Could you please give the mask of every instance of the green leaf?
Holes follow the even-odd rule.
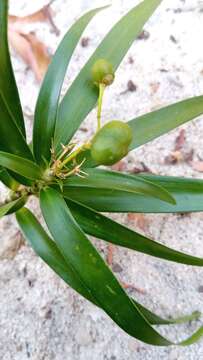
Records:
[[[16,217],[20,227],[25,237],[28,241],[36,253],[71,287],[78,292],[88,300],[99,306],[96,301],[90,293],[86,289],[81,281],[81,280],[66,261],[51,238],[50,238],[34,216],[28,209],[24,208],[16,213]],[[189,315],[175,319],[164,319],[156,315],[139,303],[135,302],[137,306],[151,324],[162,325],[171,324],[190,321],[199,318],[200,314],[199,312],[195,312]]]
[[[104,58],[112,64],[114,70],[116,70],[125,55],[133,42],[142,30],[144,25],[149,18],[160,4],[162,0],[145,0],[128,12],[111,30],[104,39],[76,78],[65,95],[60,105],[56,126],[55,137],[55,144],[59,152],[62,143],[66,144],[68,143],[84,119],[94,107],[98,98],[98,90],[92,82],[91,75],[91,69],[95,61],[100,58]]]
[[[42,171],[37,164],[27,159],[8,153],[0,151],[0,165],[28,179],[34,180],[38,180],[42,179],[42,175],[43,177]],[[27,184],[28,183],[24,184],[27,185]]]
[[[4,102],[7,109],[12,119],[19,129],[25,138],[25,129],[23,115],[18,92],[13,71],[9,52],[8,41],[7,29],[8,15],[8,0],[1,0],[0,3],[0,96]]]
[[[61,90],[66,72],[68,66],[72,55],[84,30],[95,14],[103,8],[99,8],[90,11],[81,17],[73,25],[64,37],[56,52],[48,69],[39,94],[35,112],[35,117],[33,135],[34,154],[38,163],[44,164],[44,160],[50,161],[51,151],[52,141],[54,137],[55,124],[57,115]]]
[[[76,176],[71,177],[67,178],[64,182],[64,190],[66,187],[76,187],[102,189],[121,190],[125,192],[134,193],[154,197],[170,203],[171,204],[175,204],[174,200],[170,193],[161,187],[155,185],[151,182],[135,176],[124,174],[114,171],[110,171],[99,169],[86,169],[87,176],[83,178]]]
[[[11,189],[15,191],[18,188],[19,184],[8,172],[7,170],[1,167],[0,168],[0,181],[6,186]]]
[[[11,153],[25,157],[31,160],[33,159],[32,154],[21,132],[11,116],[11,115],[2,98],[0,93],[0,120],[1,118],[0,125],[0,150],[6,151]]]
[[[140,146],[156,138],[185,123],[197,117],[203,113],[203,96],[198,96],[168,106],[156,111],[146,114],[128,122],[133,131],[133,138],[132,142],[130,146],[130,150]]]
[[[156,184],[161,186],[168,191],[172,195],[176,202],[176,205],[171,205],[154,198],[147,196],[136,194],[128,194],[127,192],[114,190],[89,188],[73,187],[69,188],[64,186],[63,195],[71,200],[76,201],[96,210],[102,212],[127,212],[150,213],[173,213],[196,212],[203,211],[203,180],[197,179],[190,179],[166,176],[144,175],[137,175],[137,177],[149,180]]]
[[[24,196],[20,198],[10,202],[4,205],[0,206],[0,218],[1,218],[6,215],[11,214],[17,211],[22,207],[25,205],[27,198]]]
[[[100,307],[124,330],[130,335],[146,343],[161,346],[166,346],[174,344],[162,336],[155,330],[151,326],[134,303],[130,299],[94,247],[82,231],[72,216],[65,202],[59,193],[53,189],[42,190],[40,196],[40,200],[42,212],[50,232],[55,240],[56,244],[66,261],[79,276],[85,287],[96,300]],[[196,341],[203,334],[203,327],[201,327],[194,335],[180,344],[186,344],[187,342]]]
[[[92,209],[78,203],[73,202],[69,200],[70,201],[66,201],[75,219],[85,233],[104,240],[114,244],[159,258],[184,264],[196,266],[203,266],[203,259],[201,258],[195,257],[176,251],[142,235],[112,220],[97,212]]]

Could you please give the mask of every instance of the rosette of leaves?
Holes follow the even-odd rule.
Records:
[[[96,60],[104,58],[110,62],[115,72],[132,43],[140,33],[145,23],[160,4],[162,0],[145,0],[126,14],[112,29],[106,36],[82,69],[60,102],[61,90],[68,65],[74,50],[77,45],[82,33],[92,18],[100,9],[90,11],[77,20],[65,35],[54,56],[42,84],[35,111],[33,138],[32,147],[27,144],[23,114],[9,54],[7,34],[8,0],[1,0],[0,6],[0,180],[11,190],[9,197],[0,209],[0,217],[15,212],[18,223],[24,235],[37,254],[70,286],[94,304],[105,311],[120,327],[130,335],[146,343],[161,346],[174,345],[171,341],[162,336],[154,325],[174,324],[198,318],[200,314],[196,312],[191,315],[169,320],[161,318],[131,298],[127,294],[90,241],[87,235],[92,235],[99,239],[162,259],[188,265],[203,266],[203,259],[171,249],[133,231],[101,214],[107,212],[171,213],[203,211],[203,180],[161,176],[128,175],[101,169],[92,161],[88,147],[83,151],[74,150],[71,139],[85,118],[98,102],[98,90],[91,78],[91,70]],[[132,150],[203,114],[203,96],[198,96],[177,103],[128,121],[133,136],[130,146]],[[28,196],[36,196],[39,200],[43,216],[49,230],[50,236],[26,206]],[[179,345],[188,345],[198,340],[203,332],[202,326],[187,339],[182,341]]]

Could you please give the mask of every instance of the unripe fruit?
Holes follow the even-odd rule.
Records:
[[[97,164],[104,165],[113,165],[127,155],[130,144],[132,140],[132,131],[129,125],[117,120],[113,120],[107,124],[97,132],[92,141],[91,154],[92,158]]]
[[[94,64],[92,68],[92,78],[95,84],[98,86],[101,84],[103,84],[107,86],[111,85],[113,83],[115,75],[114,74],[113,67],[111,63],[104,59],[98,59]]]

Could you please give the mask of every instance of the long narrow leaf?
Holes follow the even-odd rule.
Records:
[[[3,100],[0,92],[0,120],[1,118],[0,125],[0,150],[6,151],[11,153],[25,157],[32,160],[33,159],[32,154],[19,128],[13,120],[10,113]],[[0,77],[1,79],[1,74]]]
[[[88,234],[104,240],[114,244],[134,250],[156,257],[179,263],[196,266],[203,266],[203,259],[185,254],[174,250],[170,248],[158,243],[146,237],[127,228],[97,212],[85,206],[71,201],[67,201],[68,206],[70,209],[74,217],[84,232]]]
[[[42,171],[37,164],[27,159],[8,153],[0,151],[0,165],[28,179],[34,180],[38,180],[42,178]]]
[[[80,279],[77,275],[72,269],[61,254],[53,240],[49,237],[45,231],[31,212],[28,209],[24,208],[16,213],[16,217],[20,227],[24,235],[34,250],[44,261],[46,263],[70,286],[73,288],[88,300],[92,302],[97,306],[96,301],[90,293],[86,289]],[[139,303],[135,302],[137,306],[151,324],[159,325],[176,324],[174,323],[186,322],[191,320],[196,319],[200,316],[199,312],[192,313],[191,315],[187,315],[176,319],[164,319],[158,316],[149,310]]]
[[[171,205],[168,203],[160,201],[159,199],[151,198],[147,196],[136,194],[129,194],[123,191],[104,189],[73,187],[69,188],[64,186],[63,195],[68,198],[84,204],[89,207],[101,212],[121,212],[156,213],[173,213],[196,212],[203,211],[203,180],[197,179],[191,179],[166,176],[143,175],[139,175],[140,178],[144,178],[149,180],[156,184],[161,186],[170,192],[176,202],[176,205]]]
[[[82,33],[90,21],[97,12],[103,8],[91,10],[84,15],[76,22],[74,24],[66,34],[63,39],[56,52],[48,69],[39,94],[35,112],[35,118],[33,134],[33,148],[35,157],[38,163],[44,163],[44,159],[49,161],[51,153],[50,151],[54,135],[55,125],[57,114],[61,89],[69,62],[80,38]]]
[[[162,187],[155,185],[151,182],[135,176],[124,174],[114,171],[110,171],[99,169],[86,169],[87,177],[81,178],[76,176],[68,178],[64,183],[64,188],[69,187],[80,187],[102,189],[121,190],[124,192],[134,193],[138,194],[145,195],[157,198],[163,201],[169,202],[171,204],[176,204],[173,198],[168,191],[167,191]]]
[[[203,96],[198,96],[168,106],[156,111],[147,114],[139,117],[128,122],[133,131],[133,139],[130,148],[131,150],[144,144],[156,138],[185,123],[197,117],[203,113]]]
[[[13,71],[9,52],[8,41],[7,29],[8,15],[8,0],[1,0],[0,3],[0,95],[3,99],[8,110],[13,120],[16,124],[24,137],[25,137],[25,129],[23,115],[18,92]]]
[[[1,167],[0,168],[0,180],[4,185],[13,190],[17,190],[17,189],[19,185],[19,183],[13,178],[12,177],[8,172],[7,170]]]
[[[137,307],[127,295],[93,246],[73,218],[65,202],[59,193],[52,189],[41,190],[40,201],[43,215],[50,231],[58,247],[65,259],[77,273],[87,290],[95,297],[96,301],[117,324],[130,335],[147,343],[160,346],[168,346],[174,344],[166,339],[153,329],[150,324]],[[190,338],[179,344],[186,344],[199,339],[203,332],[203,327],[202,327]]]
[[[160,4],[162,0],[145,0],[130,11],[117,23],[107,35],[96,50],[79,74],[64,97],[60,105],[59,114],[56,125],[55,142],[57,149],[60,151],[61,143],[65,144],[69,142],[73,135],[89,112],[93,109],[97,101],[98,95],[98,91],[91,80],[91,68],[95,61],[100,58],[105,58],[112,63],[114,70],[117,68],[133,42],[139,34],[146,22]]]
[[[4,205],[0,206],[0,218],[8,214],[11,214],[17,211],[22,207],[24,206],[26,201],[26,197],[25,196],[10,202]]]

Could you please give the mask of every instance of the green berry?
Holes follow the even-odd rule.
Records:
[[[94,64],[92,68],[92,78],[94,82],[98,87],[99,84],[103,84],[107,86],[111,85],[113,82],[115,77],[112,64],[107,61],[108,60],[102,59],[98,59]]]
[[[97,164],[104,165],[112,165],[119,161],[125,156],[126,156],[129,150],[129,146],[132,140],[132,131],[129,125],[117,120],[113,120],[107,124],[97,132],[92,141],[91,154],[92,158]]]

